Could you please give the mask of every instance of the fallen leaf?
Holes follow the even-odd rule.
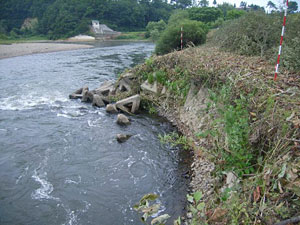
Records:
[[[151,225],[158,224],[163,224],[167,221],[166,220],[170,218],[171,217],[167,214],[164,214],[160,216],[156,218],[155,218],[151,221]]]
[[[226,215],[227,211],[226,209],[217,208],[217,210],[216,208],[213,214],[210,218],[209,220],[213,222],[217,222],[221,220],[222,220],[222,218]]]
[[[255,203],[256,202],[260,199],[260,190],[259,186],[257,186],[253,193],[253,197]]]

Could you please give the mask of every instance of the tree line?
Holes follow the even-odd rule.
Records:
[[[214,7],[209,7],[208,0],[173,0],[169,1],[163,0],[64,0],[0,0],[0,38],[4,36],[16,37],[19,35],[42,35],[52,39],[65,38],[79,34],[88,33],[91,20],[95,19],[118,31],[137,31],[144,30],[149,22],[154,22],[161,21],[168,22],[170,16],[179,11],[185,11],[185,19],[197,20],[206,24],[210,27],[218,27],[226,20],[238,18],[248,11],[265,11],[265,8],[252,4],[247,6],[247,2],[241,1],[239,9],[229,3],[217,4],[217,0],[213,0]],[[274,12],[281,9],[269,0],[268,7]],[[292,10],[296,11],[298,6],[296,2],[291,1],[289,4]],[[153,35],[159,36],[156,30]]]

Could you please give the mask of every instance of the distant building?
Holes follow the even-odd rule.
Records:
[[[117,32],[111,29],[106,25],[104,24],[100,24],[98,20],[92,20],[92,30],[95,34],[97,39],[102,38],[109,38],[120,35],[120,32]]]
[[[98,20],[92,20],[92,25],[94,29],[95,30],[100,29],[100,25]]]

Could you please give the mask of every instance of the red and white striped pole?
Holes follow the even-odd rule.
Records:
[[[279,66],[281,52],[283,39],[285,29],[286,21],[288,6],[288,0],[286,0],[286,5],[285,10],[283,23],[281,36],[279,50],[277,59],[277,63],[275,69],[274,82],[277,78],[277,77]]]
[[[181,25],[181,51],[183,48],[183,27]]]

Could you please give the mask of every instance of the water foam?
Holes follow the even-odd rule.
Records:
[[[58,201],[61,199],[52,196],[50,195],[53,191],[53,185],[46,179],[47,173],[45,172],[42,174],[38,174],[37,170],[35,168],[33,176],[32,177],[36,182],[40,183],[41,187],[34,191],[31,195],[32,199],[39,200],[46,199],[50,199]]]
[[[5,98],[0,99],[2,103],[0,106],[0,110],[9,110],[13,111],[20,110],[26,110],[36,108],[40,106],[46,105],[55,106],[57,107],[59,104],[56,103],[61,102],[65,102],[69,100],[65,97],[61,95],[48,95],[42,96],[36,93],[30,93],[30,94],[18,96],[12,96]]]

